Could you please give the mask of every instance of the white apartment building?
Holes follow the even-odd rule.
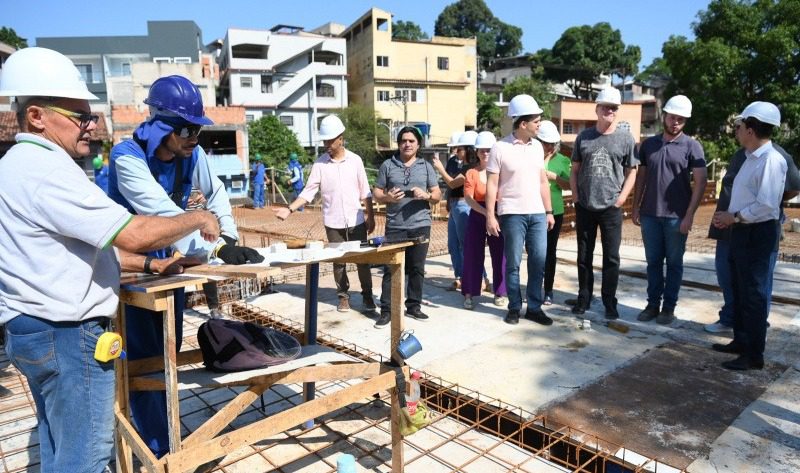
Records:
[[[347,107],[347,79],[346,48],[344,39],[305,31],[299,27],[279,25],[270,30],[228,29],[219,55],[220,75],[220,94],[225,105],[245,107],[246,121],[253,121],[269,114],[278,116],[283,123],[296,133],[301,145],[305,147],[314,147],[316,143],[317,125],[320,120],[334,110]]]

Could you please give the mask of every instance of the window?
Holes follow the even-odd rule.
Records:
[[[176,64],[191,64],[192,62],[191,58],[189,57],[175,57],[173,62]]]
[[[261,78],[261,93],[271,93],[273,92],[272,81],[272,76],[268,75],[262,75]]]
[[[153,60],[154,63],[172,63],[172,58],[168,57],[154,57]]]
[[[573,124],[570,122],[564,122],[563,127],[564,128],[563,133],[566,134],[573,134],[574,132]]]
[[[471,71],[468,71],[466,72],[467,78],[471,78]]]
[[[92,83],[92,77],[93,79],[92,70],[92,64],[75,64],[76,68],[80,71],[81,76],[86,83]]]
[[[316,93],[317,97],[322,97],[335,98],[335,89],[333,85],[325,83],[318,83]]]
[[[255,121],[255,116],[252,114],[247,114],[245,115],[246,121],[247,123],[251,123],[251,122]]]
[[[252,78],[250,77],[240,77],[240,86],[243,88],[251,88],[252,86]]]
[[[507,78],[502,78],[501,80],[501,84],[503,84],[503,85],[507,83]]]
[[[280,118],[280,122],[285,125],[289,127],[293,126],[294,120],[293,121],[293,116],[289,115],[281,115]]]
[[[389,67],[389,60],[388,56],[378,56],[376,57],[377,61],[377,66],[382,67]]]
[[[126,76],[131,75],[131,63],[129,62],[125,62],[121,63],[121,71],[123,76]]]
[[[449,58],[447,57],[438,57],[437,60],[437,66],[439,70],[449,70]]]
[[[424,89],[395,89],[395,97],[401,97],[407,102],[411,102],[420,103],[424,102]]]
[[[377,100],[380,102],[386,102],[390,101],[390,92],[388,91],[383,91],[379,90],[378,92],[377,90]]]
[[[378,31],[388,31],[388,27],[389,23],[387,19],[385,18],[376,18],[376,26]]]

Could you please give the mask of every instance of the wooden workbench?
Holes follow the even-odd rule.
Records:
[[[367,363],[351,359],[337,358],[316,345],[317,331],[317,295],[320,262],[387,264],[392,275],[391,320],[391,356],[400,367],[404,362],[394,355],[403,329],[402,304],[404,297],[404,250],[412,243],[398,243],[340,257],[303,263],[306,267],[306,312],[303,354],[296,363],[238,373],[233,376],[198,369],[182,370],[188,383],[178,384],[179,367],[203,362],[200,349],[176,353],[173,294],[175,289],[202,284],[207,280],[201,276],[175,276],[129,275],[123,277],[116,329],[125,336],[125,304],[164,312],[164,355],[135,361],[117,360],[117,394],[115,403],[117,472],[132,473],[132,453],[137,456],[147,471],[168,473],[188,471],[243,447],[260,441],[313,419],[368,397],[376,392],[389,390],[391,398],[392,472],[403,472],[402,437],[400,433],[400,409],[394,370],[382,363]],[[152,454],[131,424],[128,394],[130,390],[166,390],[169,429],[170,453],[159,459]],[[216,387],[243,385],[248,387],[186,438],[180,437],[179,388]],[[273,384],[304,383],[305,403],[220,435],[232,421]],[[320,398],[314,398],[314,383],[319,381],[358,379],[367,379]],[[225,275],[219,273],[221,267],[211,267],[208,273],[230,277],[256,277],[255,272],[275,269],[253,266],[224,266]]]

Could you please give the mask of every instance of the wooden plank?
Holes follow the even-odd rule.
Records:
[[[196,274],[203,275],[220,276],[232,278],[257,278],[262,279],[280,274],[282,270],[278,267],[273,267],[253,265],[212,265],[204,264],[206,265],[194,266],[186,269],[186,273],[193,275]]]
[[[180,429],[179,400],[177,386],[177,367],[175,318],[174,303],[174,292],[169,292],[166,298],[167,302],[167,310],[162,313],[163,322],[164,357],[165,373],[167,417],[170,452],[174,453],[180,450],[180,444],[181,440]]]
[[[164,370],[164,356],[155,356],[153,357],[145,358],[128,362],[128,374],[130,377],[139,376],[143,374],[159,372]],[[179,352],[177,355],[176,365],[179,367],[191,364],[203,363],[202,352],[200,349]]]
[[[203,284],[208,280],[201,276],[194,276],[176,275],[164,276],[152,274],[136,273],[124,273],[119,284],[123,290],[134,292],[152,293],[166,291],[173,289],[181,288],[192,285]]]
[[[156,458],[149,448],[144,443],[130,422],[125,417],[118,414],[116,417],[117,426],[116,424],[118,434],[123,437],[130,446],[132,450],[147,471],[153,473],[164,473],[164,468],[165,462]]]
[[[115,365],[115,384],[116,390],[115,395],[114,408],[115,416],[120,416],[129,420],[129,400],[128,396],[129,390],[128,382],[127,359],[117,358],[114,363]],[[115,454],[117,469],[117,473],[133,473],[132,451],[128,440],[117,430],[115,433]],[[126,347],[125,314],[125,305],[119,304],[117,310],[117,317],[112,321],[114,329],[121,335],[123,347]]]
[[[396,353],[404,327],[403,302],[405,295],[404,257],[398,263],[391,265],[389,269],[392,275],[391,314],[391,350],[390,357],[401,367],[405,365],[404,360]],[[400,432],[400,409],[405,407],[400,405],[396,386],[390,391],[391,407],[391,418],[390,422],[392,442],[392,473],[403,473],[404,457],[402,443],[402,436]]]
[[[307,402],[216,438],[203,442],[174,454],[168,455],[162,459],[166,462],[168,472],[184,471],[223,456],[243,446],[254,444],[275,434],[289,429],[311,418],[320,416],[368,397],[374,393],[394,387],[395,373],[391,371],[323,397]]]
[[[265,384],[261,384],[252,386],[238,395],[227,404],[208,420],[199,427],[183,441],[182,447],[186,449],[213,438],[233,421],[237,418],[239,414],[262,395],[269,385]]]
[[[127,290],[121,290],[119,298],[121,304],[147,309],[160,312],[166,310],[166,303],[162,294],[158,293],[131,292]]]

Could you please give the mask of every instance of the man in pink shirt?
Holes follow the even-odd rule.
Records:
[[[323,141],[326,153],[319,157],[312,167],[310,175],[303,191],[288,207],[274,210],[276,216],[283,220],[307,203],[312,201],[318,190],[322,192],[322,213],[328,242],[363,241],[374,229],[372,198],[364,166],[361,157],[344,148],[344,125],[336,115],[329,115],[320,122],[319,138]],[[349,282],[345,264],[334,264],[334,274],[339,300],[337,309],[340,313],[350,311],[349,294]],[[357,268],[362,291],[364,310],[372,311],[376,310],[372,290],[372,281],[369,264],[358,264]],[[362,201],[366,210],[362,210]]]
[[[546,253],[547,232],[554,224],[549,185],[544,165],[544,152],[541,144],[536,138],[541,118],[542,110],[533,97],[524,94],[513,97],[509,104],[508,115],[514,119],[513,133],[495,144],[491,150],[487,166],[486,229],[489,235],[498,236],[501,230],[504,237],[504,250],[507,260],[505,277],[509,300],[508,311],[504,321],[510,324],[518,324],[522,302],[519,271],[523,246],[527,249],[527,306],[525,318],[543,325],[552,325],[552,320],[540,309],[543,302],[542,286]]]

